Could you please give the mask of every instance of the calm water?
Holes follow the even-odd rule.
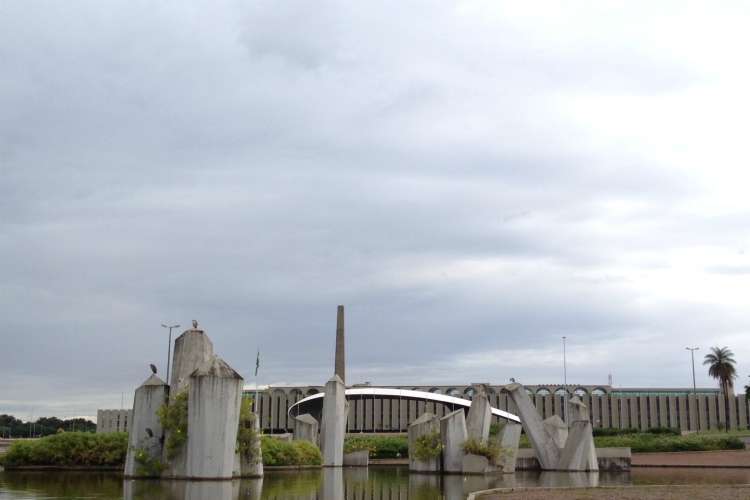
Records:
[[[262,480],[251,480],[216,482],[154,481],[125,481],[115,473],[58,472],[0,472],[0,500],[79,499],[124,499],[154,500],[158,499],[225,500],[255,499],[282,500],[404,500],[463,500],[469,492],[496,487],[527,486],[585,486],[631,484],[750,483],[750,470],[738,469],[636,469],[629,473],[594,473],[518,472],[514,475],[489,477],[473,476],[440,476],[411,474],[403,467],[376,467],[365,469],[350,468],[268,473]]]

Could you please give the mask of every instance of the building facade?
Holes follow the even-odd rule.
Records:
[[[106,410],[99,409],[101,410],[97,410],[97,426],[96,433],[119,432],[128,432],[130,423],[132,422],[132,410]]]
[[[590,409],[590,416],[593,427],[632,428],[643,430],[658,427],[678,428],[684,431],[702,431],[722,428],[727,418],[724,398],[717,389],[698,389],[694,394],[692,389],[672,388],[614,388],[604,385],[568,385],[567,395],[578,395]],[[395,432],[406,432],[409,424],[428,411],[441,417],[452,411],[451,405],[429,402],[399,400],[374,396],[349,398],[348,432],[384,433]],[[323,391],[323,386],[296,386],[292,387],[272,387],[260,392],[257,407],[263,431],[269,433],[292,432],[294,419],[286,412],[290,406],[306,397]],[[526,389],[543,419],[555,415],[563,417],[566,389],[558,385],[528,385]],[[738,396],[730,395],[728,417],[731,428],[750,428],[750,408],[744,395]],[[472,385],[454,386],[385,386],[393,388],[433,392],[470,399],[473,393]],[[516,409],[507,395],[502,393],[499,386],[489,384],[489,398],[492,406],[516,414]],[[255,391],[245,391],[246,397],[254,397]]]

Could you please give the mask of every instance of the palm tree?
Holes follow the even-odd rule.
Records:
[[[733,352],[727,347],[720,348],[718,347],[711,347],[711,352],[705,355],[703,365],[709,365],[708,373],[713,378],[719,381],[721,390],[724,395],[725,405],[725,425],[727,432],[729,429],[729,392],[733,387],[733,381],[736,377],[735,361]]]

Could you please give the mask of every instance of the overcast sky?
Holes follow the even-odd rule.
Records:
[[[251,383],[257,347],[262,353],[260,384],[322,384],[332,374],[336,304],[347,305],[348,383],[429,384],[506,383],[511,376],[530,384],[562,381],[562,336],[568,336],[568,378],[571,383],[601,384],[612,374],[616,386],[690,386],[689,346],[729,346],[737,355],[740,388],[750,372],[750,222],[748,10],[747,2],[378,2],[111,2],[0,1],[0,412],[19,415],[95,415],[96,409],[132,404],[132,392],[147,376],[150,362],[165,370],[168,333],[159,324],[200,322],[220,354]],[[714,386],[698,363],[698,385]]]

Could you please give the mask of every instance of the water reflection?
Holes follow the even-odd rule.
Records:
[[[267,474],[263,479],[228,481],[210,481],[124,480],[116,473],[64,472],[0,472],[0,500],[83,498],[99,499],[156,500],[208,499],[225,500],[464,500],[470,492],[493,488],[592,486],[635,484],[750,483],[750,469],[635,469],[630,473],[576,473],[519,471],[514,475],[478,476],[411,474],[403,467],[359,468],[275,471]]]

